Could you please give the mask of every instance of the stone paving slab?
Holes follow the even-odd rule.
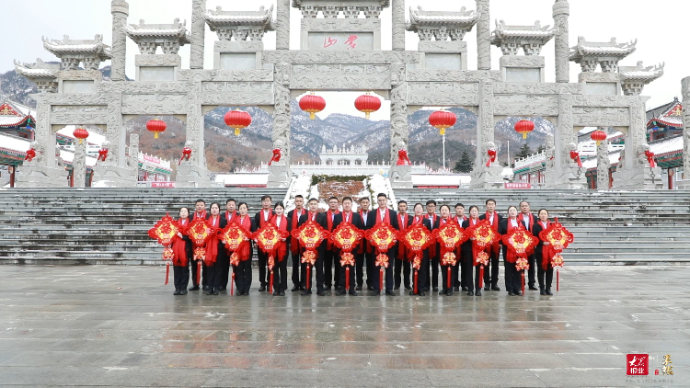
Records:
[[[185,296],[172,296],[173,286],[163,286],[163,267],[79,266],[0,266],[3,279],[0,283],[0,387],[108,386],[119,387],[268,387],[444,387],[467,386],[490,387],[579,386],[690,386],[690,268],[669,266],[567,267],[561,271],[562,291],[551,297],[528,291],[525,297],[508,297],[505,292],[485,292],[483,297],[454,296],[338,297],[301,296],[288,292],[286,297],[274,297],[258,291],[255,285],[249,297],[207,296],[196,291]],[[650,354],[650,377],[626,377],[625,368],[627,353]],[[674,376],[654,376],[665,354],[672,355]]]

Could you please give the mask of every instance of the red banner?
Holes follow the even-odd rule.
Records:
[[[154,182],[150,182],[151,184],[151,188],[173,188],[177,187],[175,185],[176,182],[168,181],[156,181]]]
[[[513,182],[505,182],[504,184],[504,188],[507,189],[532,189],[532,187],[531,183]]]

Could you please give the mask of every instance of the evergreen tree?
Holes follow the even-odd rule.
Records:
[[[520,149],[516,156],[516,158],[520,159],[525,158],[532,154],[532,151],[527,143],[525,143]]]
[[[461,173],[467,173],[471,172],[473,168],[473,164],[471,160],[467,151],[463,151],[461,158],[457,161],[454,170]]]
[[[545,147],[542,143],[541,145],[539,145],[537,149],[537,153],[540,153],[545,151]]]

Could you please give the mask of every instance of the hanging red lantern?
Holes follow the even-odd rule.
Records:
[[[242,130],[252,124],[252,119],[251,115],[247,112],[240,110],[233,110],[227,112],[224,117],[224,120],[227,125],[235,130],[234,135],[239,136]]]
[[[355,101],[355,105],[356,109],[360,111],[365,113],[365,118],[370,120],[370,113],[375,112],[379,110],[381,106],[381,101],[378,97],[374,96],[367,92],[366,94],[358,97]]]
[[[526,139],[528,134],[534,130],[535,126],[535,125],[532,121],[526,120],[521,120],[516,123],[514,128],[516,132],[522,134],[524,140],[525,139]]]
[[[79,144],[82,144],[84,139],[87,139],[89,136],[89,132],[85,129],[81,127],[79,127],[74,130],[73,135],[75,138],[79,140]]]
[[[154,138],[158,139],[160,133],[164,132],[167,128],[167,124],[162,120],[156,118],[147,122],[146,126],[147,130],[154,133]]]
[[[429,116],[429,124],[438,129],[439,129],[440,133],[442,136],[446,134],[446,129],[455,125],[457,119],[456,115],[452,112],[443,110],[438,111],[434,112]]]
[[[310,118],[311,120],[315,119],[315,114],[324,110],[326,106],[325,100],[320,96],[318,96],[313,93],[306,95],[300,99],[299,104],[300,108],[304,111],[310,113]]]
[[[606,140],[608,135],[605,131],[601,130],[597,130],[593,132],[592,132],[590,136],[592,140],[596,141],[597,146],[599,146],[602,141]]]

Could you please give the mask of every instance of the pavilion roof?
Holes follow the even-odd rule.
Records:
[[[68,35],[65,35],[62,40],[53,40],[43,37],[44,48],[58,57],[69,54],[90,54],[105,59],[112,59],[110,47],[103,43],[103,37],[100,35],[96,35],[94,39],[88,40],[80,40],[70,39]]]
[[[536,21],[534,25],[529,26],[515,25],[508,25],[502,20],[496,22],[496,28],[493,33],[493,42],[521,39],[537,39],[543,41],[544,43],[552,39],[555,34],[555,30],[549,26],[542,27],[540,21]]]
[[[571,48],[570,60],[576,61],[588,56],[605,56],[623,58],[634,52],[636,48],[637,41],[624,43],[617,43],[616,38],[612,38],[610,42],[594,42],[586,41],[584,37],[579,37],[577,46]]]
[[[473,10],[468,11],[463,6],[459,12],[439,11],[424,11],[420,5],[416,11],[410,6],[410,22],[408,26],[408,30],[414,26],[421,25],[432,25],[436,24],[441,25],[459,25],[462,27],[473,27],[477,22],[480,15]]]
[[[142,19],[139,24],[131,24],[126,27],[125,31],[129,37],[133,39],[142,38],[175,38],[180,39],[180,44],[186,44],[190,43],[189,37],[187,33],[186,25],[186,21],[180,23],[179,19],[175,19],[172,24],[146,24],[144,20]]]
[[[226,26],[262,26],[267,31],[272,31],[276,29],[272,19],[273,9],[273,4],[266,10],[262,5],[258,11],[223,11],[219,5],[215,10],[208,10],[205,16],[207,24],[211,27],[211,30],[215,30],[220,27]]]

